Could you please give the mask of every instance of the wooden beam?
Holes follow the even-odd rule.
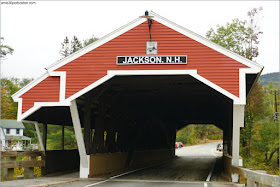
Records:
[[[37,135],[38,139],[40,144],[41,150],[45,152],[46,148],[45,150],[45,143],[44,145],[43,141],[41,137],[40,130],[38,124],[38,122],[36,122],[34,123]],[[43,133],[44,135],[44,132]]]
[[[105,149],[104,146],[104,122],[103,118],[106,116],[101,115],[103,116],[98,116],[96,117],[95,128],[93,140],[92,144],[92,148],[91,152],[94,153],[104,153]]]
[[[7,175],[5,176],[8,181],[13,180],[14,180],[14,167],[10,168],[6,167],[8,168],[7,171]],[[8,159],[10,160],[6,162],[16,162],[16,158],[15,157],[12,157]],[[5,168],[5,166],[4,162],[2,162],[1,167],[1,168]]]
[[[34,167],[33,166],[31,167],[24,167],[24,179],[30,179],[34,178]],[[30,157],[30,161],[36,161],[36,157]]]
[[[166,143],[167,149],[171,149],[174,148],[174,144],[173,146],[170,136],[171,138],[170,133],[168,127],[168,125],[162,121],[161,120],[160,131],[161,129],[163,136],[164,134],[164,139]]]
[[[112,126],[111,128],[107,129],[107,132],[105,146],[105,152],[107,153],[111,153],[115,151],[115,137],[116,133],[114,128],[113,130]]]
[[[43,146],[45,152],[47,149],[47,123],[43,123]]]
[[[88,168],[89,165],[86,152],[85,146],[81,129],[81,125],[79,115],[77,106],[76,101],[77,100],[72,100],[74,101],[71,101],[70,109],[73,125],[77,142],[80,158],[81,166],[84,168]]]
[[[91,99],[90,95],[87,95],[86,99],[87,101],[85,105],[84,112],[84,137],[86,152],[89,156],[90,152],[91,144]]]
[[[13,168],[30,167],[38,167],[45,166],[45,161],[41,160],[42,161],[33,160],[23,161],[19,161],[13,160],[15,161],[9,160],[11,161],[5,161],[1,162],[1,167],[4,168]]]
[[[62,125],[62,138],[61,142],[62,140],[62,145],[61,149],[64,150],[64,146],[65,140],[64,142],[65,137],[64,139],[64,133],[65,127],[66,126]]]
[[[42,151],[2,151],[1,153],[1,157],[16,157],[31,156],[43,156],[46,154]]]

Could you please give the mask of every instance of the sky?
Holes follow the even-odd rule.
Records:
[[[264,66],[263,74],[279,71],[279,1],[28,1],[30,4],[8,4],[1,4],[1,37],[4,37],[4,44],[11,46],[14,50],[13,55],[8,55],[5,60],[1,62],[1,68],[2,76],[7,77],[30,78],[35,78],[41,75],[47,70],[43,69],[61,58],[59,54],[63,40],[67,35],[70,39],[76,36],[81,40],[94,36],[99,38],[106,35],[133,20],[143,15],[146,10],[150,10],[204,37],[206,33],[211,27],[216,28],[216,25],[223,25],[235,18],[242,20],[247,20],[247,12],[253,8],[263,7],[261,14],[263,18],[260,24],[264,34],[260,37],[259,50],[259,55],[256,62]]]

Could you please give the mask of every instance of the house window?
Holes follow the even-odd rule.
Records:
[[[16,134],[20,134],[20,129],[16,129]]]
[[[8,127],[6,130],[6,134],[10,134],[10,129]]]

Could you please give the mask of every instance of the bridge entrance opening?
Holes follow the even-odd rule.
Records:
[[[232,113],[233,101],[227,97],[190,75],[136,75],[132,76],[116,76],[88,92],[76,99],[76,103],[78,115],[83,132],[82,140],[85,146],[87,158],[89,161],[89,171],[88,175],[92,177],[128,168],[138,168],[169,160],[175,157],[175,152],[176,132],[189,124],[214,124],[224,131],[224,152],[231,154],[231,146],[229,143],[232,139]],[[27,120],[36,121],[43,123],[71,126],[73,118],[71,108],[62,106],[60,107],[44,107],[28,117]],[[72,151],[70,159],[77,160],[78,156],[78,152]],[[57,166],[58,163],[51,163],[47,153],[46,164]],[[78,148],[79,146],[79,137],[77,136]],[[65,156],[62,150],[61,158]]]
[[[225,180],[220,176],[223,176],[223,130],[211,124],[190,124],[183,128],[178,131],[177,132],[175,148],[175,153],[179,164],[176,165],[176,170],[180,170],[179,176],[181,176],[182,180],[203,181],[221,181]]]

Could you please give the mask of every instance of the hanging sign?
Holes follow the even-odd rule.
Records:
[[[147,42],[146,45],[146,54],[151,55],[156,55],[157,53],[157,42]]]
[[[117,65],[122,65],[139,64],[187,64],[187,56],[183,56],[179,55],[181,56],[118,56],[117,59]]]

